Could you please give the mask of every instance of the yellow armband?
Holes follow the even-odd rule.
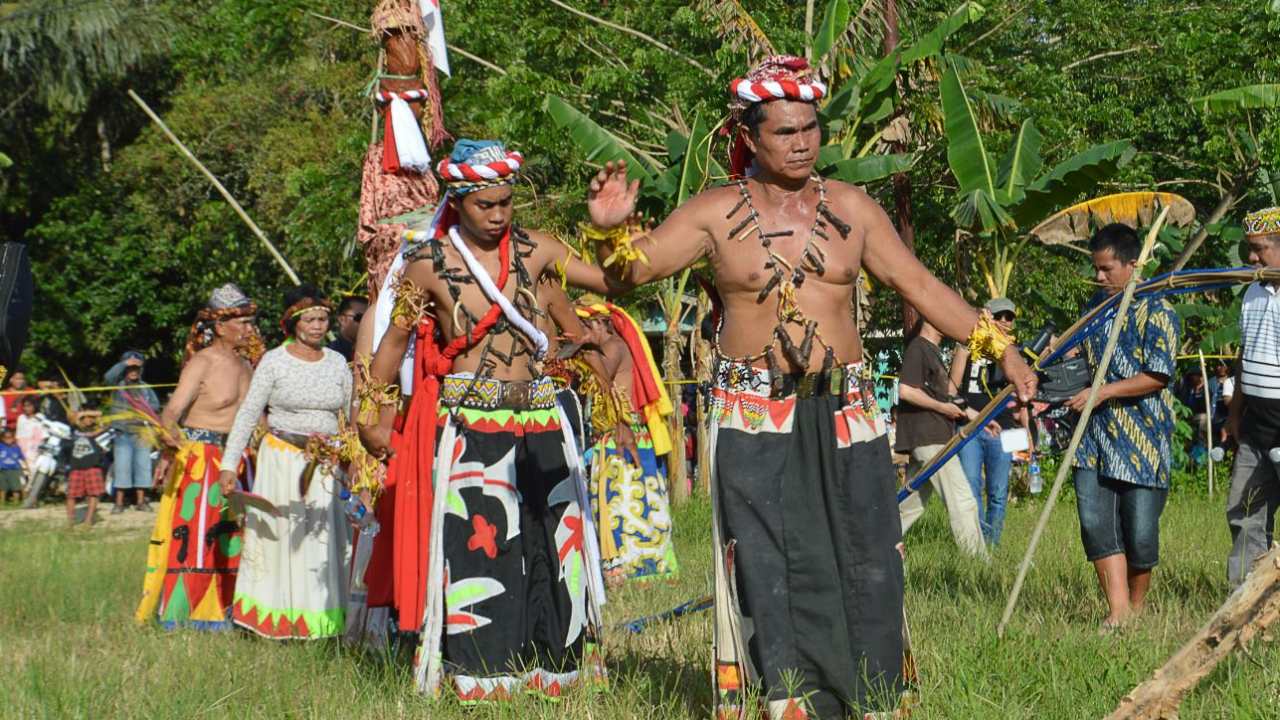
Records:
[[[996,325],[990,313],[983,310],[967,342],[971,358],[982,358],[998,363],[1003,357],[1007,349],[1013,342],[1013,338],[1008,335]]]

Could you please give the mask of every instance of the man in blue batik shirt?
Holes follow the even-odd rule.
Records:
[[[1168,493],[1170,473],[1169,461],[1174,424],[1173,397],[1167,386],[1174,372],[1180,322],[1170,303],[1161,298],[1134,299],[1127,313],[1093,411],[1075,458],[1075,481],[1082,540],[1088,560],[1093,563],[1109,607],[1103,630],[1115,628],[1143,606],[1154,566],[1158,563],[1159,521]],[[1093,304],[1123,290],[1136,269],[1140,241],[1134,229],[1115,222],[1102,228],[1089,240],[1096,279],[1103,287]],[[1084,350],[1092,370],[1097,370],[1114,318],[1084,340]],[[1075,411],[1083,409],[1088,393],[1085,389],[1066,402]]]

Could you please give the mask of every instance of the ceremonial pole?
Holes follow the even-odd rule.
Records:
[[[203,173],[251,230],[260,240],[283,270],[292,283],[296,286],[301,284],[300,279],[281,254],[268,239],[265,234],[248,215],[237,201],[222,184],[172,132],[154,111],[131,89],[126,89],[127,94],[161,130],[170,141]]]
[[[1072,467],[1071,463],[1086,428],[1115,349],[1120,331],[1124,327],[1128,311],[1143,267],[1149,257],[1160,229],[1163,225],[1170,210],[1166,205],[1147,234],[1133,274],[1125,286],[1124,293],[1115,314],[1105,347],[1094,374],[1087,398],[1067,449],[1058,468],[1054,482],[1021,564],[1011,592],[997,628],[997,634],[1001,639],[1016,606],[1034,554],[1048,522],[1068,473]]]

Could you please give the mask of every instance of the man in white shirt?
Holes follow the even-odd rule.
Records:
[[[1241,313],[1241,348],[1234,391],[1229,404],[1228,433],[1239,442],[1228,499],[1227,518],[1233,541],[1228,561],[1228,578],[1234,588],[1241,584],[1258,557],[1266,553],[1272,542],[1275,512],[1280,505],[1280,464],[1271,458],[1280,458],[1280,365],[1280,288],[1268,283],[1255,282],[1245,290]],[[1257,267],[1280,267],[1280,208],[1271,208],[1246,215],[1245,228],[1249,262]]]

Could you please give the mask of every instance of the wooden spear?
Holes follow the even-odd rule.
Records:
[[[997,636],[1002,637],[1015,608],[1035,551],[1045,530],[1059,494],[1072,465],[1072,461],[1090,418],[1113,355],[1120,331],[1124,326],[1141,270],[1149,257],[1160,229],[1166,220],[1170,207],[1166,205],[1149,231],[1146,238],[1133,273],[1125,287],[1123,296],[1117,308],[1103,353],[1099,360],[1088,395],[1067,450],[1058,468],[1054,482],[1021,564],[1008,600],[997,628]]]
[[[242,207],[223,185],[194,155],[173,133],[155,112],[131,89],[127,89],[126,93],[148,116],[174,145],[203,173],[251,230],[261,241],[294,285],[301,285],[301,281],[286,260],[249,216]]]

